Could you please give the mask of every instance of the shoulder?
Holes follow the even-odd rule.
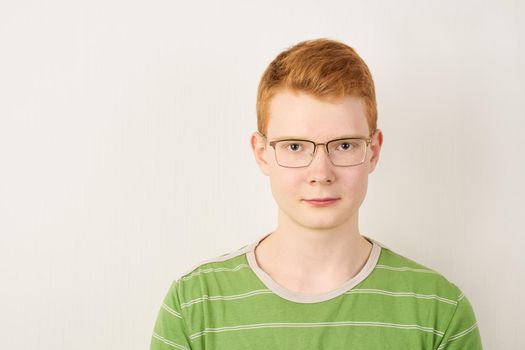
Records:
[[[378,299],[387,304],[391,313],[410,315],[414,319],[427,318],[433,322],[432,326],[438,334],[442,335],[460,303],[465,297],[461,289],[452,281],[438,271],[386,247],[382,247],[379,259],[369,280],[366,287],[380,292],[386,297]]]
[[[236,284],[242,277],[249,273],[249,266],[246,261],[245,254],[249,249],[251,245],[245,245],[239,249],[200,261],[194,264],[183,272],[179,274],[174,282],[177,286],[177,290],[182,300],[188,300],[197,298],[218,288],[222,288]]]
[[[369,288],[368,291],[383,295],[383,299],[374,299],[388,304],[388,312],[394,317],[400,315],[422,322],[422,326],[431,328],[434,335],[434,348],[442,349],[452,341],[459,349],[481,349],[481,342],[474,311],[469,300],[458,285],[439,272],[392,250],[383,245],[381,251],[379,259],[365,288]]]
[[[410,291],[417,293],[435,295],[454,302],[461,298],[463,294],[459,287],[440,272],[403,255],[387,247],[382,246],[380,257],[376,265],[374,271],[378,278],[384,281],[391,286],[399,290]]]

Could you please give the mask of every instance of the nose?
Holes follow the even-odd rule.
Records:
[[[320,183],[329,182],[333,182],[335,175],[333,169],[334,166],[331,162],[327,153],[324,145],[319,145],[317,148],[313,158],[308,168],[308,178],[309,182],[322,182]]]
[[[317,145],[314,156],[312,160],[312,162],[313,164],[316,160],[316,158],[321,158],[323,162],[327,162],[331,164],[325,145],[321,144]]]

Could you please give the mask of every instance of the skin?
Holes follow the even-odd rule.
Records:
[[[273,147],[269,146],[268,141],[290,136],[322,143],[347,135],[370,136],[364,104],[360,98],[348,96],[338,100],[321,100],[307,93],[282,90],[270,100],[267,139],[257,132],[251,135],[250,142],[255,159],[262,173],[269,177],[272,194],[278,206],[278,223],[276,229],[257,246],[255,254],[259,266],[279,284],[292,291],[310,295],[327,292],[336,288],[356,275],[363,267],[371,252],[372,244],[360,235],[358,224],[358,213],[367,191],[368,175],[374,171],[378,161],[383,139],[382,131],[377,128],[363,164],[350,167],[338,167],[331,163],[323,147],[319,146],[311,164],[304,168],[285,168],[277,164]],[[303,200],[323,197],[336,197],[340,199],[328,207],[314,207]]]

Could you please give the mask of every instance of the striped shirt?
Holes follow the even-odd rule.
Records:
[[[201,262],[173,281],[159,310],[150,345],[150,350],[205,350],[347,349],[393,349],[482,350],[479,330],[471,304],[459,288],[439,273],[394,252],[378,241],[364,236],[373,246],[367,261],[359,273],[336,289],[326,293],[314,295],[297,293],[287,289],[277,283],[259,267],[254,255],[254,249],[268,234],[236,251]]]

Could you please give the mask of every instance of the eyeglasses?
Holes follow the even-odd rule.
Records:
[[[339,166],[346,167],[359,165],[363,163],[366,157],[368,147],[372,140],[373,133],[369,138],[364,137],[346,138],[337,139],[324,143],[316,143],[312,141],[303,139],[291,139],[270,141],[268,144],[274,148],[277,162],[281,167],[294,168],[306,167],[310,165],[316,153],[318,145],[324,145],[328,156],[331,162],[335,166]],[[266,135],[262,134],[261,135],[266,138]]]

